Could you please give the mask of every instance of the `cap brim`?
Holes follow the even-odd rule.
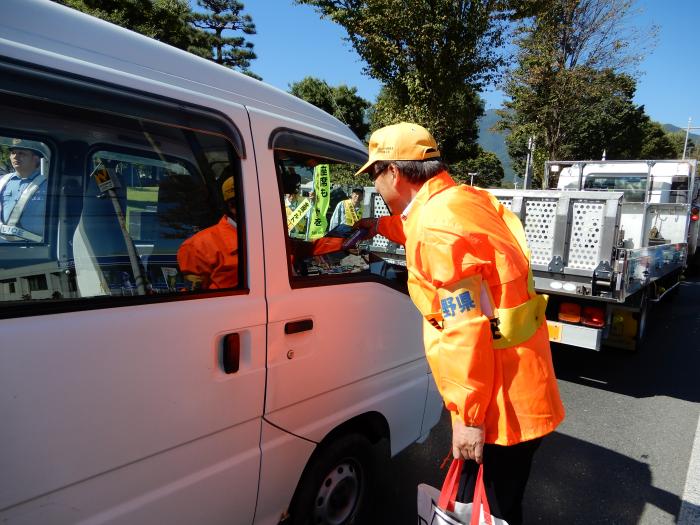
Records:
[[[369,159],[355,174],[355,176],[358,176],[363,173],[368,171],[368,169],[377,161],[373,159]]]

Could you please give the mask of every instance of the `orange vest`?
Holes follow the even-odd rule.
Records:
[[[542,322],[529,339],[510,347],[494,349],[494,332],[488,318],[498,316],[498,309],[508,309],[522,305],[529,300],[529,263],[488,193],[468,186],[457,186],[447,173],[441,173],[425,183],[404,215],[381,218],[378,225],[378,233],[405,246],[411,299],[424,316],[424,344],[433,375],[447,407],[456,418],[471,426],[484,425],[486,443],[510,445],[540,437],[553,431],[564,418],[564,409],[561,402],[552,363],[546,323]]]
[[[237,229],[228,220],[227,216],[223,216],[221,220],[216,224],[199,232],[184,242],[178,250],[177,255],[178,264],[182,273],[196,275],[202,279],[202,289],[210,289],[233,288],[238,285],[238,244]]]

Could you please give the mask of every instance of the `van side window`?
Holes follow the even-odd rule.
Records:
[[[275,160],[280,190],[280,207],[284,226],[287,236],[287,250],[290,280],[293,287],[316,286],[320,284],[330,285],[350,281],[381,280],[404,291],[406,280],[406,269],[401,260],[387,260],[385,250],[378,254],[374,249],[376,242],[364,241],[348,246],[354,225],[360,218],[372,216],[377,196],[372,187],[362,188],[353,183],[353,175],[359,166],[332,160],[316,155],[280,150],[275,150]]]
[[[6,317],[14,301],[33,301],[38,306],[59,300],[62,308],[71,309],[71,301],[90,299],[103,301],[95,307],[119,306],[124,301],[150,302],[169,295],[176,299],[214,290],[239,290],[245,288],[244,257],[238,243],[243,234],[240,192],[240,161],[230,140],[222,135],[50,103],[9,96],[14,100],[0,104],[3,114],[0,132],[0,185],[13,191],[0,191],[0,206],[6,208],[17,202],[25,207],[17,220],[9,210],[2,211],[0,230],[0,309]],[[17,192],[12,169],[22,169],[15,151],[39,152],[32,159],[36,189],[27,199]]]

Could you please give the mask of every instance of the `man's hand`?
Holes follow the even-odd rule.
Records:
[[[364,239],[369,239],[377,235],[377,227],[378,219],[374,218],[362,218],[353,224],[352,229],[353,231],[362,228],[367,230],[367,235],[365,235]]]
[[[473,459],[480,465],[483,460],[484,432],[483,426],[473,427],[467,426],[458,419],[454,419],[452,425],[453,432],[452,441],[452,448],[453,456],[456,460],[462,458],[468,460]]]

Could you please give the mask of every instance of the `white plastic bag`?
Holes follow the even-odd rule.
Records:
[[[479,469],[476,482],[473,503],[461,503],[455,501],[460,479],[463,464],[463,460],[453,460],[447,475],[441,491],[431,486],[424,484],[418,486],[417,506],[418,514],[418,525],[509,525],[504,520],[491,516],[483,482],[483,464]]]

